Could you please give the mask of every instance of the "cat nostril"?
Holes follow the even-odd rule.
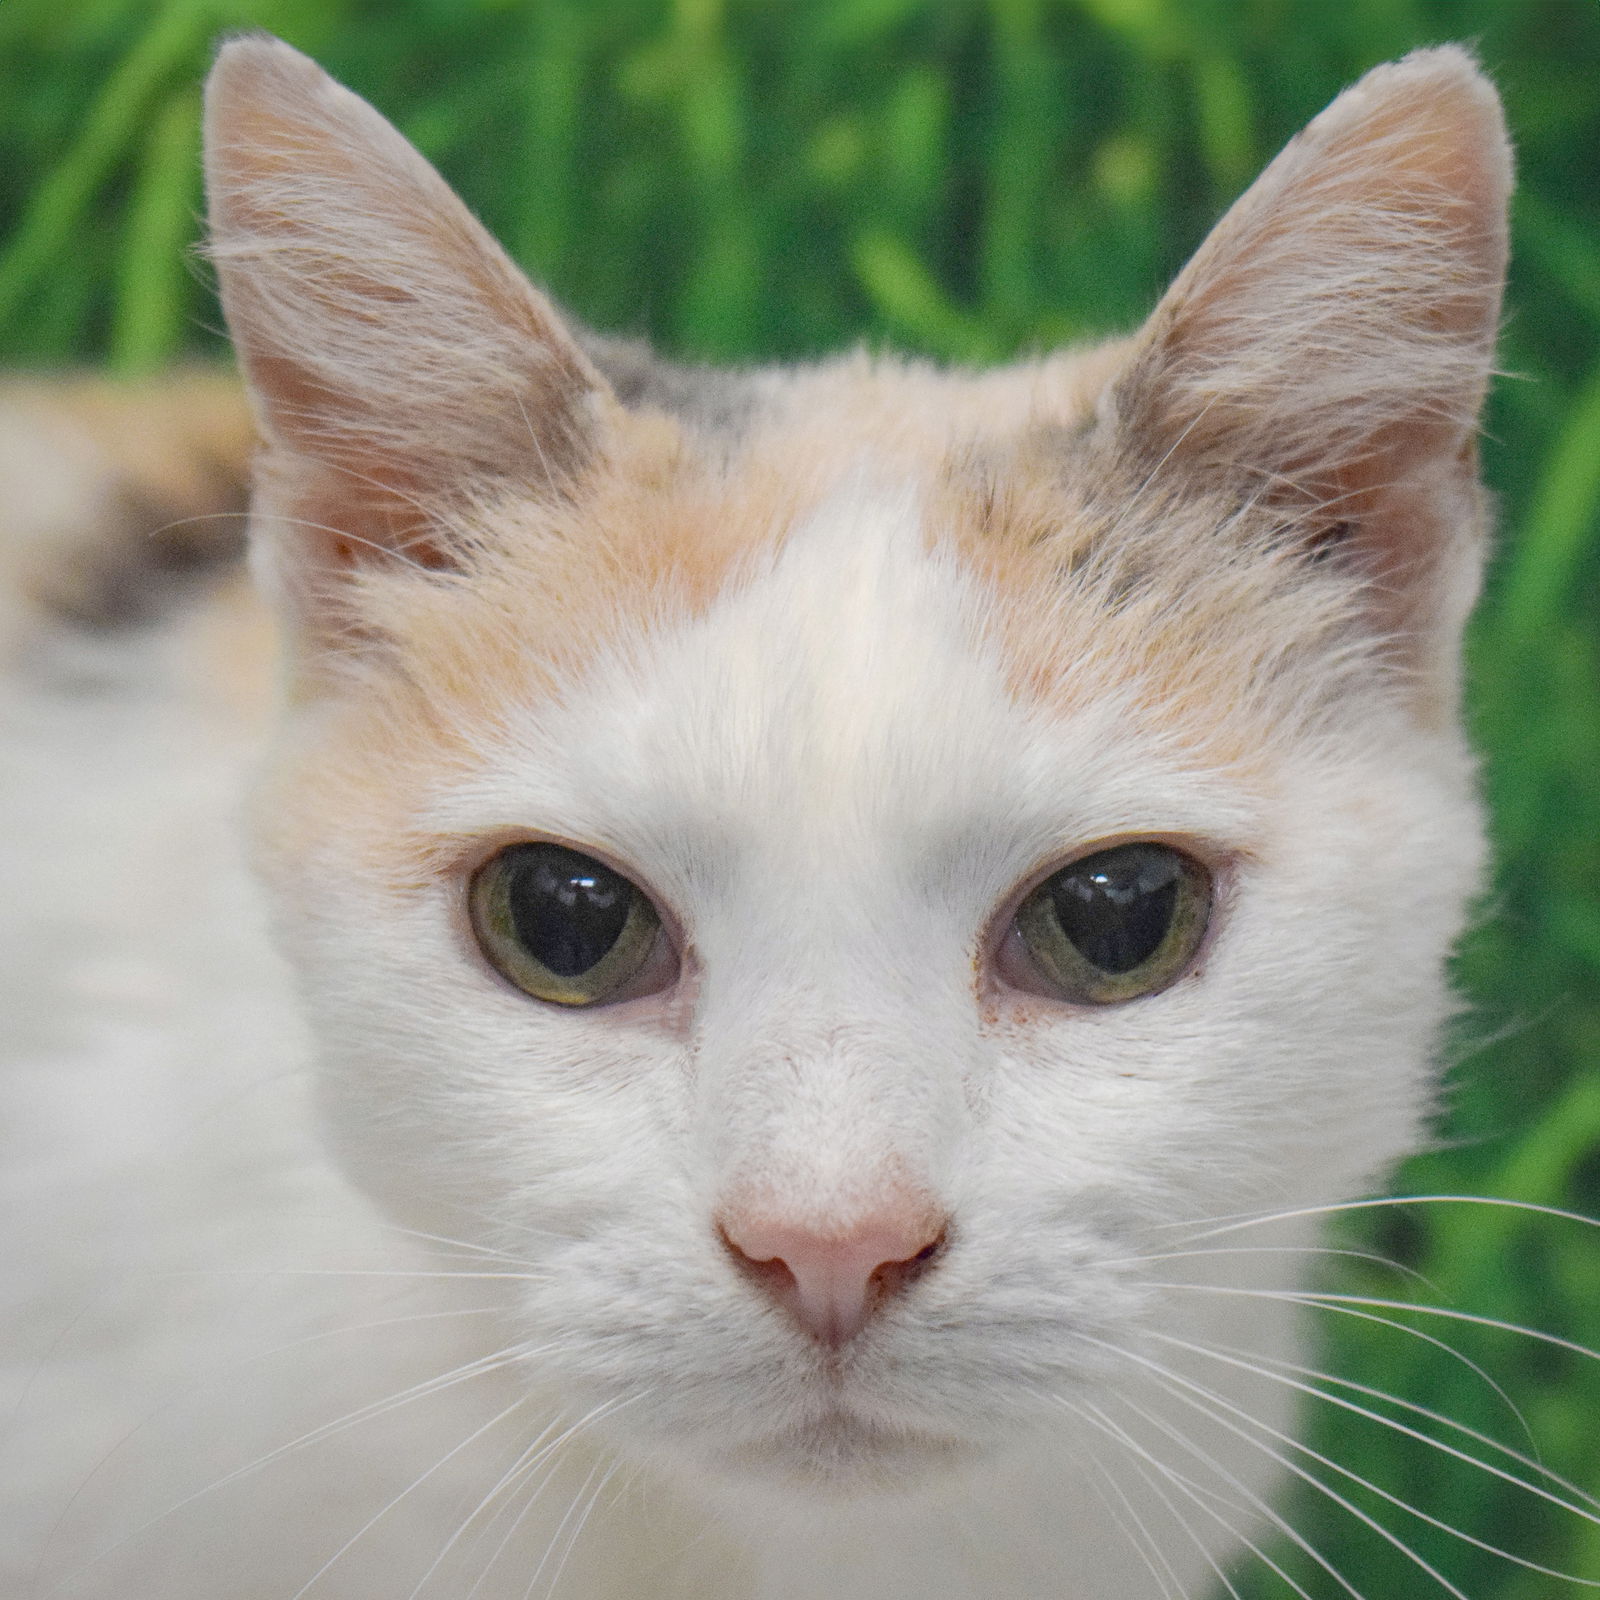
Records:
[[[905,1205],[875,1211],[838,1230],[825,1230],[774,1219],[759,1212],[724,1211],[717,1224],[721,1239],[745,1274],[798,1321],[802,1328],[831,1349],[842,1347],[858,1334],[878,1308],[922,1274],[943,1249],[946,1239],[946,1220],[928,1205]]]

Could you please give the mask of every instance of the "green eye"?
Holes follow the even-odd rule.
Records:
[[[504,849],[478,870],[471,882],[469,900],[473,931],[487,959],[509,981],[537,999],[568,1006],[591,1006],[616,996],[639,974],[663,938],[659,917],[650,900],[629,880],[596,859],[551,843],[520,843]]]
[[[1040,977],[1061,997],[1081,1003],[1110,1004],[1149,994],[1168,985],[1184,971],[1203,938],[1213,898],[1210,874],[1192,858],[1165,845],[1145,842],[1122,845],[1077,860],[1051,875],[1029,895],[1017,912],[1015,928]]]

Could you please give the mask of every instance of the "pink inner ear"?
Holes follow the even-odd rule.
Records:
[[[1432,457],[1451,464],[1474,426],[1491,367],[1505,260],[1509,154],[1497,99],[1463,52],[1445,48],[1378,69],[1337,100],[1291,143],[1215,229],[1153,315],[1122,391],[1121,415],[1153,452],[1240,468],[1311,502],[1381,490]],[[1359,518],[1372,508],[1358,502],[1347,508]]]
[[[284,495],[301,543],[316,546],[318,568],[334,572],[377,566],[407,566],[433,571],[460,571],[461,562],[419,496],[411,497],[399,475],[391,475],[388,480],[361,472],[358,464],[347,467],[305,469],[299,488]]]
[[[1182,498],[1201,490],[1261,510],[1260,528],[1312,556],[1338,554],[1361,583],[1353,598],[1361,621],[1418,688],[1417,703],[1429,719],[1453,714],[1460,631],[1482,565],[1484,505],[1476,480],[1474,436],[1493,361],[1505,264],[1511,161],[1498,99],[1464,50],[1445,46],[1372,71],[1312,122],[1276,159],[1213,231],[1160,303],[1109,393],[1107,443],[1135,476]]]

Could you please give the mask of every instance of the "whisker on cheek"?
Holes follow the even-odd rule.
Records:
[[[1275,1445],[1280,1445],[1451,1537],[1527,1571],[1579,1586],[1600,1588],[1600,1582],[1555,1569],[1515,1554],[1429,1513],[1257,1417],[1215,1391],[1130,1351],[1127,1358],[1147,1370],[1170,1395],[1197,1409],[1227,1431],[1251,1443],[1301,1481],[1323,1495],[1400,1552],[1456,1600],[1470,1599],[1445,1576],[1400,1537]]]
[[[1218,1346],[1209,1347],[1149,1330],[1145,1336],[1279,1382],[1301,1393],[1378,1424],[1540,1498],[1585,1521],[1600,1524],[1600,1499],[1551,1471],[1539,1461],[1437,1411],[1377,1389],[1293,1363]],[[1570,1498],[1402,1422],[1330,1392],[1291,1374],[1355,1390],[1478,1442],[1542,1476]]]
[[[1287,1575],[1283,1568],[1218,1507],[1216,1493],[1206,1494],[1202,1487],[1147,1450],[1095,1406],[1086,1410],[1108,1434],[1131,1455],[1135,1469],[1201,1553],[1217,1581],[1234,1600],[1239,1600],[1239,1593],[1227,1573],[1163,1487],[1163,1480],[1227,1533],[1231,1544],[1254,1555],[1267,1569],[1282,1579],[1303,1600],[1311,1600],[1304,1589]]]

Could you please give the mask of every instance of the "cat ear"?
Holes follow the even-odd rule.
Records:
[[[211,246],[226,316],[256,404],[268,451],[261,475],[279,587],[325,597],[341,571],[410,564],[449,569],[459,564],[443,511],[511,484],[540,497],[565,493],[601,444],[610,392],[548,300],[533,288],[435,171],[378,113],[280,40],[258,34],[224,44],[206,87],[206,161]]]
[[[1157,308],[1106,401],[1119,437],[1150,469],[1233,483],[1237,494],[1283,503],[1301,537],[1349,546],[1368,573],[1381,627],[1398,636],[1454,636],[1475,591],[1481,559],[1474,445],[1477,417],[1491,371],[1506,256],[1506,212],[1512,177],[1510,152],[1497,96],[1465,50],[1446,47],[1421,51],[1371,72],[1332,103],[1274,161],[1214,230]]]

